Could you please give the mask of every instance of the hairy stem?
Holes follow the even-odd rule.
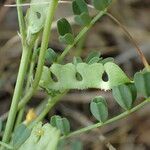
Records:
[[[123,28],[123,30],[126,34],[130,40],[136,48],[136,50],[140,57],[145,67],[148,71],[150,71],[150,67],[147,60],[146,59],[142,51],[139,47],[137,43],[133,38],[132,36],[128,31],[125,26],[122,25],[119,20],[114,17],[114,16],[107,12],[106,11],[106,15],[109,17],[121,27],[122,30]]]
[[[35,64],[37,54],[37,50],[39,42],[39,38],[38,38],[35,43],[33,53],[31,58],[31,62],[28,75],[27,82],[26,86],[25,93],[27,93],[29,88],[30,88],[31,84],[31,80],[33,79],[33,75]]]
[[[83,50],[84,42],[85,44],[86,35],[86,33],[77,44],[76,51],[76,56],[81,56]]]
[[[58,2],[58,0],[52,0],[48,10],[50,11],[47,14],[47,16],[44,28],[42,41],[41,48],[38,61],[37,69],[35,74],[35,78],[33,82],[32,87],[30,87],[28,91],[29,91],[22,99],[20,103],[19,104],[18,109],[22,108],[30,99],[36,91],[38,87],[38,86],[42,73],[45,60],[45,54],[48,46],[50,35],[51,27],[53,20],[53,19],[55,12]]]
[[[21,7],[17,6],[18,19],[20,32],[22,40],[22,45],[24,45],[26,41],[26,36],[25,23],[22,9]],[[20,2],[23,0],[16,0],[16,4],[18,5],[22,3]]]
[[[27,85],[26,83],[25,93],[27,93],[30,86],[31,81],[33,73],[34,65],[35,63],[36,51],[38,44],[39,38],[38,38],[35,43],[33,52],[31,60],[31,65],[30,63],[29,71],[27,79]],[[24,106],[23,108],[19,110],[16,122],[15,127],[16,128],[21,122],[24,114],[25,108]]]
[[[31,49],[24,48],[20,64],[19,71],[16,84],[13,97],[12,100],[12,101],[8,117],[6,126],[4,134],[3,139],[2,141],[6,143],[8,142],[11,135],[11,133],[14,123],[16,117],[18,104],[21,96],[22,90],[23,85],[25,77],[28,64],[28,62],[27,64],[29,57],[30,59],[30,53]]]
[[[25,36],[25,25],[23,15],[23,13],[21,8],[17,7],[18,15],[19,25],[21,37],[23,49],[23,51],[20,64],[17,80],[14,92],[10,109],[6,125],[5,130],[2,141],[5,143],[7,143],[9,141],[14,124],[15,119],[16,117],[18,104],[21,96],[22,94],[23,85],[27,69],[29,61],[29,59],[31,54],[31,50],[33,46],[34,41],[34,37],[31,43],[31,46],[26,45]],[[20,0],[17,0],[17,4],[20,4]]]
[[[143,102],[136,106],[131,109],[131,110],[123,112],[123,113],[115,117],[110,119],[103,123],[99,123],[89,126],[73,132],[67,135],[68,136],[63,136],[62,139],[65,138],[66,138],[78,135],[82,133],[86,132],[99,127],[104,127],[102,126],[107,125],[109,124],[117,121],[126,117],[132,113],[140,109],[144,106],[150,102],[150,98],[147,99],[143,101]]]
[[[73,48],[74,45],[77,44],[77,43],[89,30],[102,16],[107,12],[105,11],[100,11],[92,20],[89,26],[85,26],[76,37],[74,40],[73,44],[67,46],[63,52],[60,56],[57,61],[60,63],[61,63],[64,58],[70,50],[72,48]]]

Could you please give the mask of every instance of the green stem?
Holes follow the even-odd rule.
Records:
[[[34,49],[33,52],[31,59],[31,62],[29,71],[27,79],[27,85],[26,83],[25,93],[27,93],[29,88],[30,88],[30,84],[33,76],[33,72],[35,64],[35,60],[37,52],[36,51],[38,46],[39,40],[39,38],[38,38],[35,43]],[[19,111],[16,122],[15,127],[16,128],[22,121],[25,109],[25,107],[24,107],[20,110]]]
[[[19,23],[20,34],[21,34],[22,45],[25,45],[26,39],[26,35],[25,24],[24,19],[23,12],[21,7],[17,6],[18,19]],[[23,0],[16,0],[16,4],[18,5],[22,3],[20,2]]]
[[[11,106],[10,108],[8,117],[6,126],[4,134],[3,139],[2,141],[6,143],[8,142],[11,135],[11,132],[13,128],[14,122],[16,117],[18,104],[21,96],[23,85],[27,69],[28,63],[30,57],[30,53],[31,49],[28,49],[26,46],[24,49],[23,47],[23,52],[20,64],[19,71],[16,84],[13,97],[12,100]]]
[[[19,7],[17,7],[18,14],[19,26],[21,35],[23,50],[22,56],[19,69],[17,80],[13,96],[11,106],[10,108],[8,117],[6,125],[5,130],[2,141],[5,143],[9,142],[9,141],[14,124],[17,112],[17,109],[20,98],[22,94],[23,85],[26,74],[26,73],[28,66],[30,56],[34,41],[35,41],[35,35],[31,41],[30,47],[26,44],[25,37],[26,36],[25,31],[26,31],[25,26],[23,14],[22,9]],[[17,0],[17,4],[19,4],[22,2],[19,0]]]
[[[47,16],[44,28],[42,41],[41,48],[38,61],[37,69],[35,74],[35,78],[33,82],[32,87],[27,91],[29,91],[22,99],[19,104],[18,109],[22,108],[30,99],[33,95],[37,89],[38,87],[39,82],[41,77],[44,64],[45,60],[45,53],[47,49],[49,41],[50,35],[51,27],[53,20],[53,19],[55,12],[58,2],[58,0],[52,0],[48,10],[50,11],[47,14]]]
[[[48,100],[48,103],[46,105],[44,109],[40,114],[29,126],[31,128],[40,121],[44,120],[43,119],[54,105],[65,95],[66,95],[67,91],[63,92],[65,93],[60,94],[55,97],[51,98],[51,96]]]
[[[104,12],[100,12],[91,22],[91,24],[87,27],[83,28],[83,29],[75,39],[74,43],[73,44],[68,46],[65,50],[63,54],[58,58],[57,62],[60,62],[65,56],[69,51],[87,32],[95,23],[99,18],[103,16]],[[33,127],[34,125],[35,124],[43,119],[45,116],[49,111],[61,98],[62,97],[69,91],[65,91],[64,93],[57,96],[52,99],[51,98],[49,99],[47,105],[46,103],[46,107],[43,111],[30,126]],[[21,103],[19,106],[20,109],[21,105]],[[23,102],[22,105],[23,107]]]
[[[63,136],[62,139],[65,138],[66,138],[78,135],[79,134],[89,131],[96,128],[101,127],[105,125],[107,125],[123,118],[124,118],[130,114],[138,110],[150,102],[150,98],[148,98],[148,99],[144,101],[138,105],[132,108],[131,110],[123,112],[123,113],[115,117],[110,119],[107,121],[103,123],[99,123],[89,126],[73,132],[67,135],[68,136]]]
[[[34,48],[33,54],[32,54],[30,67],[28,75],[27,82],[26,86],[25,93],[27,93],[31,85],[31,81],[33,78],[33,73],[35,65],[35,62],[37,54],[37,50],[39,42],[39,37],[36,41]]]
[[[24,112],[26,108],[24,107],[20,110],[19,110],[15,124],[15,125],[14,129],[18,128],[17,127],[22,121],[24,114]]]
[[[85,34],[78,43],[76,49],[76,56],[81,56],[83,50],[84,42],[85,44],[86,35],[87,34]]]
[[[62,61],[67,54],[74,45],[84,36],[95,23],[106,13],[106,9],[105,11],[100,11],[92,20],[89,26],[84,27],[76,37],[73,43],[73,44],[67,46],[63,52],[58,59],[59,64],[61,61],[62,63]]]

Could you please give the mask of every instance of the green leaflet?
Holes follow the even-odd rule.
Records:
[[[45,22],[46,16],[47,16],[48,6],[47,4],[43,4],[41,8],[41,5],[31,5],[27,12],[26,18],[27,32],[27,37],[28,37],[32,34],[38,33],[43,27]],[[33,3],[36,4],[34,3],[39,3],[42,1],[40,0],[31,0],[31,4]],[[51,2],[51,0],[44,0],[41,2]]]
[[[130,110],[133,106],[134,102],[135,101],[137,96],[137,92],[134,84],[132,83],[128,84],[124,84],[117,86],[113,87],[112,92],[113,90],[113,95],[116,101],[122,108],[126,110]]]
[[[30,136],[25,142],[18,150],[55,150],[57,149],[57,145],[60,137],[60,131],[53,127],[49,124],[48,123],[42,126],[42,123],[40,123],[36,125],[33,129]]]
[[[97,120],[101,122],[105,122],[108,118],[108,110],[107,103],[105,98],[100,96],[98,96],[94,98],[90,104],[90,110],[92,114]]]
[[[85,26],[89,25],[91,21],[91,17],[89,16],[88,7],[85,1],[83,0],[74,0],[72,3],[72,8],[75,15],[75,21],[80,25]]]
[[[139,94],[145,97],[150,97],[150,82],[149,84],[150,78],[150,72],[140,71],[142,72],[137,72],[134,76],[134,80],[136,88]]]
[[[56,115],[51,117],[51,122],[50,120],[51,125],[55,127],[60,130],[62,134],[67,135],[70,131],[70,124],[67,118],[62,118],[59,116]]]
[[[58,91],[70,89],[77,89],[81,90],[91,88],[96,88],[104,90],[108,90],[112,89],[112,87],[125,83],[129,83],[131,81],[130,80],[121,69],[119,66],[114,63],[110,62],[108,62],[103,65],[102,63],[95,63],[91,64],[83,63],[78,63],[75,65],[71,63],[65,64],[67,65],[53,64],[49,69],[48,67],[44,67],[41,80],[40,81],[40,87],[41,87],[47,90],[49,94],[53,89],[54,91]],[[106,72],[109,80],[106,82],[102,80],[102,77],[104,72]],[[55,75],[55,78],[57,78],[57,82],[56,80],[54,81],[51,74]],[[77,75],[79,76],[80,74],[80,80],[78,80]]]

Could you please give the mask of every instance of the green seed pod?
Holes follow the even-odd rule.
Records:
[[[69,121],[65,118],[60,118],[62,117],[58,116],[54,115],[56,116],[51,117],[51,122],[50,120],[51,125],[57,128],[61,131],[62,134],[67,135],[70,131],[70,125]]]
[[[104,97],[98,96],[99,97],[95,97],[92,101],[90,105],[90,110],[92,114],[97,120],[101,122],[105,122],[108,118],[108,110],[106,100]]]
[[[149,83],[150,79],[150,72],[139,72],[135,74],[134,79],[135,85],[138,93],[145,97],[150,97],[150,81]]]
[[[130,84],[122,84],[118,86],[113,87],[112,92],[114,97],[116,101],[123,109],[127,110],[131,109],[135,100],[136,100],[137,94],[135,86],[133,83],[128,83]]]

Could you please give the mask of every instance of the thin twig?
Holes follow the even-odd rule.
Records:
[[[119,115],[112,118],[103,123],[101,122],[98,123],[93,125],[88,126],[84,128],[78,130],[71,133],[66,136],[63,136],[62,139],[67,138],[81,134],[96,128],[105,126],[119,120],[124,118],[131,114],[132,113],[133,113],[140,109],[146,105],[150,103],[150,98],[147,99],[143,101],[143,102],[138,105],[134,107],[130,110],[128,110],[124,112]]]
[[[89,125],[93,125],[93,121],[92,123],[83,113],[81,113],[78,111],[68,108],[63,105],[61,105],[63,111],[69,115],[71,116],[69,117],[71,117],[79,122],[83,125],[85,126]],[[97,129],[92,130],[96,132],[94,133],[98,133],[99,135],[99,137],[100,141],[105,144],[106,147],[110,150],[111,150],[112,147],[114,149],[112,150],[116,150],[114,146],[110,143],[102,133],[99,134],[99,131],[99,129],[95,128]]]
[[[150,67],[147,60],[146,59],[142,51],[139,47],[137,43],[133,38],[131,34],[129,32],[124,25],[122,25],[118,19],[117,19],[111,14],[107,12],[106,11],[106,15],[109,17],[118,24],[121,28],[122,30],[123,28],[123,30],[126,34],[130,40],[136,48],[136,50],[140,57],[143,63],[147,70],[150,70]]]

